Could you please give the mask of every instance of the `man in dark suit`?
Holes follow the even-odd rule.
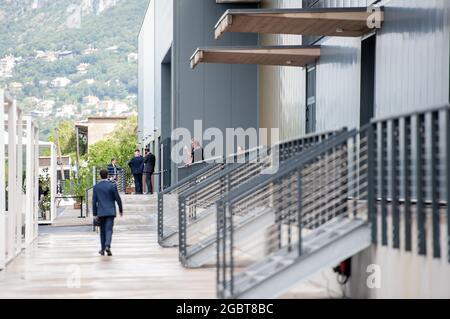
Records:
[[[111,162],[107,167],[109,178],[111,178],[115,180],[116,181],[118,181],[118,174],[123,170],[117,165],[117,161],[114,157],[111,161]]]
[[[93,204],[93,215],[97,220],[100,227],[101,250],[98,252],[103,256],[106,252],[108,256],[112,256],[111,250],[111,246],[114,223],[116,216],[116,207],[115,203],[117,202],[119,209],[120,216],[123,217],[123,210],[122,203],[116,184],[108,180],[108,170],[101,170],[100,175],[102,180],[96,185],[94,185],[92,202]]]
[[[135,152],[134,158],[130,160],[128,164],[131,169],[134,178],[135,184],[135,193],[138,194],[143,194],[142,183],[144,164],[144,159],[140,152],[140,150],[136,149]]]
[[[147,188],[147,193],[145,194],[153,194],[152,176],[154,173],[155,165],[156,161],[156,157],[151,153],[149,149],[145,149],[144,166],[144,171],[143,171],[145,175]]]

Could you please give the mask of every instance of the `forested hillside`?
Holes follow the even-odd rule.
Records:
[[[45,137],[60,120],[78,120],[95,115],[119,115],[132,113],[136,109],[137,79],[137,39],[140,26],[149,0],[0,0],[0,87],[6,87],[16,96],[23,107],[36,115],[44,128],[42,132]]]

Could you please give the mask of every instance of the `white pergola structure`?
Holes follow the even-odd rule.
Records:
[[[34,125],[31,116],[24,116],[22,111],[14,100],[4,91],[0,89],[0,209],[0,270],[5,268],[7,264],[15,258],[20,252],[34,241],[38,234],[38,171],[39,133],[38,128]]]
[[[51,142],[44,142],[40,141],[39,144],[39,149],[50,149],[50,162],[48,167],[39,167],[39,162],[38,165],[39,171],[38,175],[44,176],[44,175],[48,174],[50,181],[50,208],[49,215],[47,215],[45,219],[41,218],[38,219],[38,224],[45,225],[49,225],[53,223],[56,216],[56,205],[57,183],[57,168],[58,164],[57,159],[57,149],[55,144]],[[44,173],[43,169],[48,170]],[[39,161],[39,156],[37,156],[37,160]]]

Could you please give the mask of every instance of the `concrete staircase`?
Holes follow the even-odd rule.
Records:
[[[157,200],[156,195],[121,195],[124,211],[124,215],[121,219],[119,216],[116,220],[116,229],[119,231],[126,228],[129,231],[142,231],[146,232],[156,228]]]

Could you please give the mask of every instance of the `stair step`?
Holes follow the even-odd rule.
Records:
[[[328,268],[370,246],[370,229],[365,221],[342,217],[338,217],[330,222],[304,236],[302,243],[303,254],[299,257],[296,247],[290,253],[285,249],[280,250],[252,265],[235,277],[234,283],[236,294],[232,297],[245,298],[275,298],[293,286],[306,279],[313,274]]]

